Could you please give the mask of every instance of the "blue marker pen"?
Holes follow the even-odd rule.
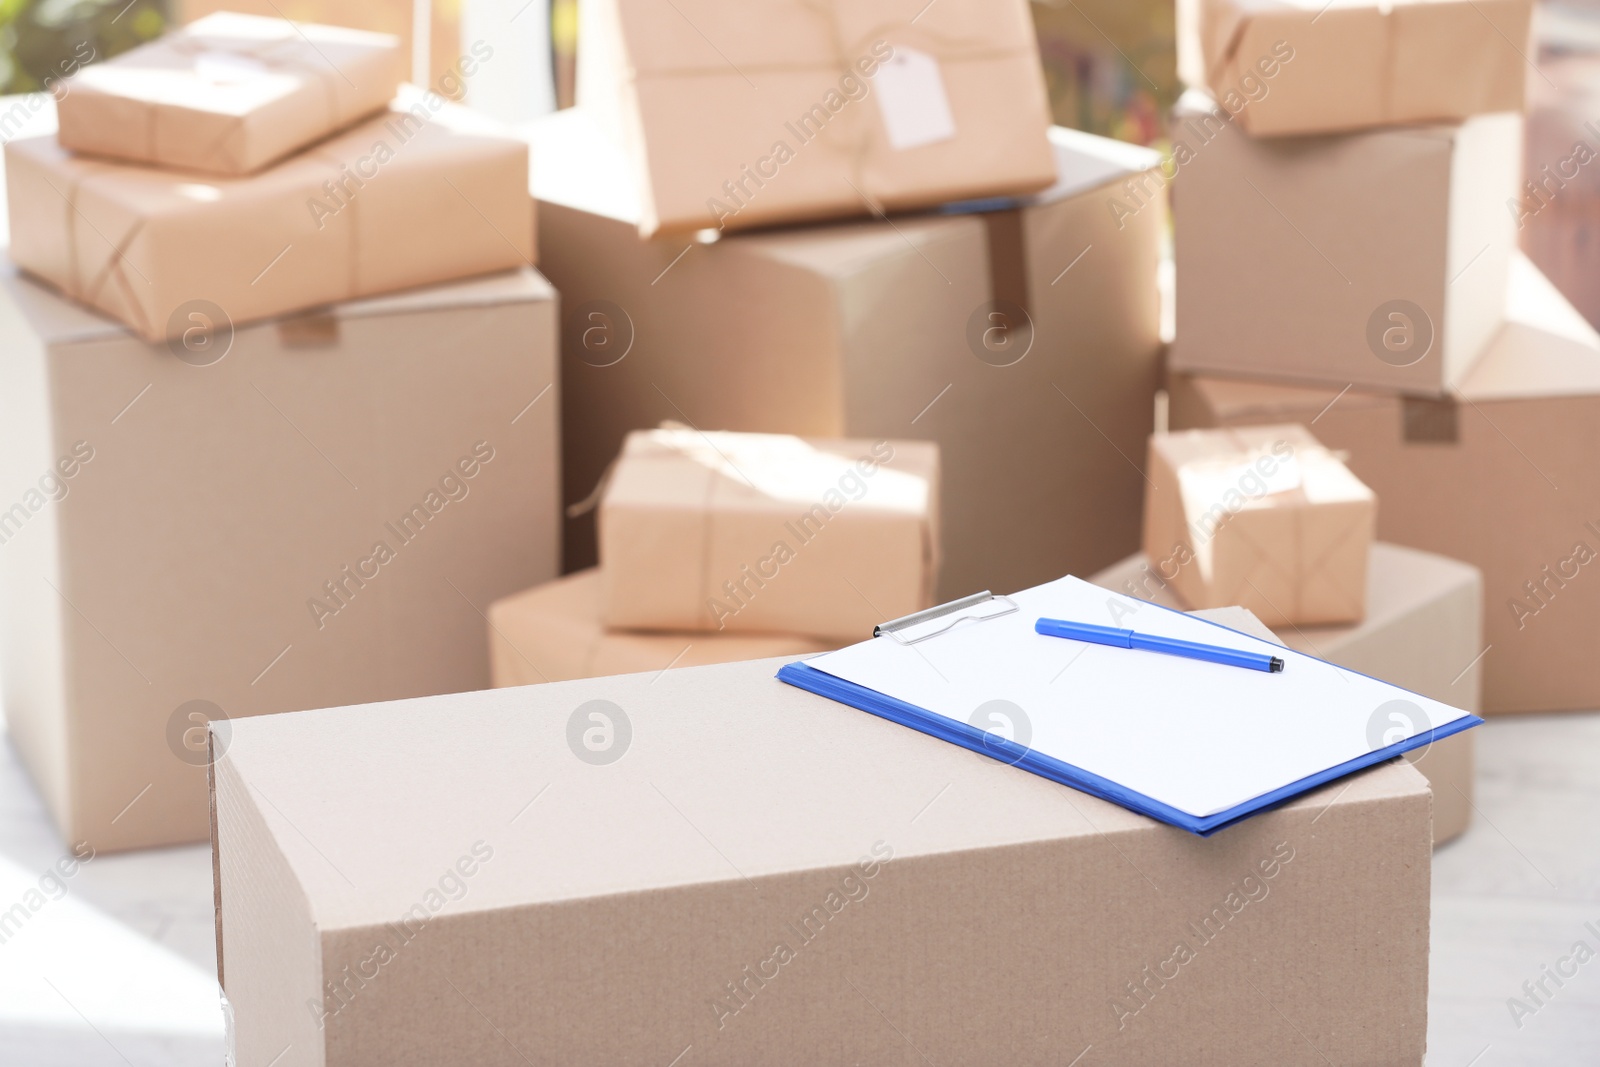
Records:
[[[1279,657],[1207,644],[1138,633],[1131,630],[1046,618],[1036,620],[1035,631],[1042,635],[1056,637],[1109,646],[1151,651],[1272,673],[1284,671],[1285,661]]]

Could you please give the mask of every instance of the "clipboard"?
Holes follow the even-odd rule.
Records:
[[[781,667],[779,680],[1206,837],[1325,784],[1482,723],[1478,716],[1204,619],[1111,592],[1070,577],[1009,596],[981,593],[879,625],[869,641]],[[1137,613],[1141,630],[1265,650],[1288,659],[1284,674],[1272,674],[1136,651],[1090,646],[1031,633],[1035,616],[1050,615],[1099,622],[1114,603],[1123,615]],[[984,705],[986,694],[1031,706],[1033,737],[1008,737],[973,722],[964,712]],[[1384,707],[1404,704],[1417,721],[1393,741],[1370,745],[1360,733]],[[1215,767],[1181,765],[1188,747],[1195,761],[1215,760]],[[1282,731],[1283,744],[1255,735],[1264,728]],[[1230,732],[1246,731],[1242,753],[1229,741]],[[1093,656],[1092,666],[1078,667],[1066,660]],[[1062,687],[1041,678],[1059,670]],[[1121,701],[1106,700],[1108,682]],[[1082,744],[1077,733],[1099,735]],[[1053,703],[1037,698],[1056,691]],[[1290,679],[1276,694],[1271,685]]]

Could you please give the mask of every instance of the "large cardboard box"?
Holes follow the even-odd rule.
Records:
[[[69,150],[171,168],[228,175],[248,174],[384,108],[405,79],[405,63],[396,36],[228,13],[217,13],[143,46],[77,72],[64,86],[58,102],[61,144]]]
[[[1366,580],[1367,615],[1360,623],[1337,626],[1284,626],[1276,630],[1274,639],[1291,648],[1472,712],[1480,708],[1483,636],[1483,582],[1477,568],[1430,553],[1379,542],[1373,545]],[[1472,731],[1464,731],[1405,756],[1428,778],[1433,792],[1433,834],[1435,846],[1462,834],[1471,823],[1474,767]],[[1137,554],[1089,578],[1094,584],[1176,610],[1188,610],[1173,580],[1179,569],[1172,562]],[[1238,608],[1220,608],[1195,612],[1238,629]]]
[[[841,643],[802,635],[765,633],[647,632],[607,629],[601,617],[602,591],[600,571],[587,569],[498,600],[488,610],[491,680],[497,688],[627,673],[651,672],[782,656],[797,657],[831,650]]]
[[[1241,605],[1270,626],[1359,622],[1366,610],[1367,566],[1377,506],[1373,493],[1301,425],[1290,425],[1157,433],[1150,438],[1143,546],[1147,557],[1168,564],[1174,585],[1186,602],[1197,609]]]
[[[122,321],[148,341],[182,337],[221,323],[238,324],[340,301],[532,264],[533,222],[524,190],[528,171],[528,147],[491,121],[430,93],[405,92],[392,103],[390,110],[259,173],[237,178],[214,178],[71,155],[52,136],[10,142],[4,145],[12,259],[67,294]]]
[[[1178,189],[1173,196],[1178,313],[1170,363],[1173,369],[1251,375],[1437,396],[1462,378],[1498,327],[1517,228],[1506,203],[1519,192],[1521,119],[1512,113],[1478,116],[1456,126],[1394,127],[1344,134],[1278,139],[1252,139],[1201,93],[1189,93],[1181,100],[1173,122]]]
[[[1589,566],[1600,551],[1600,478],[1592,458],[1600,452],[1600,337],[1531,265],[1519,256],[1515,262],[1507,323],[1471,375],[1447,398],[1436,400],[1334,388],[1316,389],[1216,377],[1175,375],[1170,384],[1173,427],[1232,426],[1297,421],[1308,423],[1323,443],[1347,454],[1351,470],[1379,495],[1378,537],[1468,562],[1482,570],[1485,586],[1484,710],[1490,713],[1600,708],[1600,660],[1595,655],[1593,635],[1600,630],[1600,586]]]
[[[9,272],[0,280],[0,592],[5,710],[10,733],[65,838],[105,850],[201,840],[208,834],[204,726],[209,719],[478,688],[489,683],[482,612],[493,600],[556,575],[558,558],[554,292],[538,274],[527,270],[244,328],[205,352],[150,344]]]
[[[533,189],[539,202],[541,263],[563,295],[564,493],[569,504],[589,497],[629,431],[673,420],[703,429],[788,433],[818,438],[929,439],[940,444],[943,558],[939,597],[1018,588],[1107,565],[1136,548],[1144,480],[1138,465],[1152,422],[1160,353],[1157,272],[1165,224],[1163,194],[1118,223],[1107,209],[1108,192],[1124,183],[1145,181],[1158,158],[1147,150],[1072,131],[1052,131],[1061,184],[1018,209],[731,236],[710,244],[637,239],[637,190],[580,109],[534,123]],[[568,526],[568,569],[594,564],[592,519]]]
[[[874,625],[931,607],[938,566],[938,448],[924,441],[808,440],[789,435],[704,432],[680,426],[630,433],[608,479],[599,507],[602,609],[607,625],[616,628],[805,634],[849,642],[871,634]]]
[[[774,680],[779,661],[766,660],[254,719],[214,736],[219,975],[234,1012],[238,1063],[328,1067],[406,1062],[785,1064],[1067,1063],[1271,1065],[1418,1064],[1424,1054],[1428,971],[1430,802],[1426,781],[1402,759],[1347,778],[1207,839],[1176,830],[993,760]],[[981,930],[954,930],[953,916],[983,916]]]
[[[1031,193],[1049,186],[1056,176],[1047,136],[1049,109],[1027,0],[945,0],[920,7],[895,0],[672,0],[592,0],[580,7],[577,103],[599,119],[627,154],[629,171],[640,190],[639,234],[728,230],[801,220],[873,215],[979,197]]]
[[[1331,4],[1328,0],[1200,0],[1199,35],[1206,82],[1219,99],[1232,92],[1252,100],[1238,120],[1253,135],[1302,134],[1378,126],[1460,121],[1477,114],[1522,110],[1530,46],[1532,0],[1372,0]]]

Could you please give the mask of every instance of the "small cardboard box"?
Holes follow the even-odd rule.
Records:
[[[588,498],[630,431],[674,421],[726,430],[787,433],[813,438],[926,439],[939,443],[941,473],[941,601],[985,589],[1014,589],[1105,566],[1136,549],[1144,481],[1137,462],[1153,424],[1160,352],[1157,274],[1166,225],[1164,194],[1152,184],[1156,153],[1072,130],[1051,131],[1061,183],[1015,209],[734,235],[709,244],[637,239],[637,190],[581,108],[534,123],[534,193],[539,201],[541,264],[563,295],[563,450],[565,496],[569,505]],[[568,524],[567,569],[595,564],[592,518]],[[1142,183],[1155,194],[1141,211],[1114,220],[1107,199],[1126,183]]]
[[[920,8],[888,0],[812,3],[807,0],[598,0],[580,7],[577,101],[605,124],[609,137],[624,149],[641,194],[639,234],[725,230],[820,218],[862,216],[975,198],[1036,192],[1055,180],[1048,103],[1027,0],[948,0]]]
[[[229,176],[249,174],[386,107],[406,77],[399,40],[391,35],[223,12],[208,16],[160,39],[79,71],[68,81],[58,102],[60,144],[69,150],[157,166]]]
[[[1283,627],[1274,638],[1289,647],[1474,713],[1480,708],[1483,640],[1483,579],[1476,567],[1430,553],[1379,542],[1373,545],[1367,571],[1367,615],[1361,622],[1345,626]],[[1472,731],[1464,731],[1405,756],[1428,778],[1433,791],[1433,836],[1435,846],[1462,834],[1471,823],[1474,767]],[[1172,580],[1178,569],[1175,560],[1152,560],[1140,553],[1088,579],[1099,586],[1178,610],[1187,610]],[[1235,608],[1222,608],[1195,612],[1239,629]]]
[[[181,337],[221,322],[234,325],[353,298],[519,267],[532,263],[533,221],[524,190],[529,166],[527,143],[504,136],[498,124],[429,94],[408,92],[395,101],[391,110],[255,175],[220,179],[72,156],[51,136],[5,144],[12,259],[73,298],[121,320],[147,341]]]
[[[1516,224],[1506,205],[1518,195],[1522,118],[1511,114],[1479,116],[1459,125],[1388,128],[1348,134],[1265,140],[1250,138],[1203,94],[1189,93],[1179,102],[1172,128],[1182,193],[1175,197],[1176,329],[1170,364],[1173,369],[1249,375],[1437,396],[1461,379],[1500,325],[1509,260],[1516,247]]]
[[[1460,121],[1482,113],[1523,111],[1533,0],[1376,0],[1335,4],[1322,0],[1200,0],[1199,34],[1206,82],[1218,100],[1239,99],[1238,122],[1252,135],[1302,134],[1383,126]]]
[[[1595,655],[1593,635],[1600,630],[1600,581],[1593,581],[1591,561],[1600,558],[1600,479],[1592,459],[1600,450],[1600,337],[1529,263],[1519,256],[1514,263],[1508,320],[1484,357],[1455,393],[1443,399],[1405,398],[1372,392],[1292,387],[1267,382],[1180,375],[1170,380],[1173,427],[1228,427],[1313,419],[1319,440],[1347,455],[1351,470],[1379,496],[1378,537],[1471,563],[1482,571],[1486,593],[1483,707],[1486,712],[1591,710],[1600,705],[1600,660]]]
[[[804,634],[847,641],[869,637],[875,624],[931,607],[939,560],[938,517],[939,457],[937,445],[928,442],[806,439],[788,435],[703,432],[681,426],[629,433],[598,506],[603,618],[613,628]]]
[[[588,569],[496,601],[488,610],[491,680],[496,688],[707,665],[783,656],[796,657],[833,650],[840,643],[800,635],[692,632],[672,633],[608,630],[601,618],[602,585],[599,570]]]
[[[1152,560],[1170,563],[1176,589],[1189,606],[1208,609],[1241,604],[1272,626],[1359,622],[1365,611],[1367,557],[1374,531],[1375,495],[1301,425],[1155,433],[1149,442],[1143,552]]]
[[[10,734],[64,837],[107,850],[203,840],[208,833],[204,725],[210,719],[476,688],[489,684],[482,610],[494,600],[558,574],[555,293],[535,272],[524,270],[240,329],[205,352],[149,344],[7,270],[0,282],[0,613],[5,707]]]
[[[998,1063],[1060,1067],[1076,1056],[1135,1067],[1202,1062],[1247,1067],[1334,1063],[1419,1064],[1424,1053],[1428,970],[1430,799],[1426,781],[1402,759],[1357,774],[1203,839],[958,747],[778,682],[768,660],[252,719],[213,739],[219,976],[234,1011],[238,1063],[330,1067],[385,1063],[560,1063],[837,1064]],[[982,933],[951,930],[952,917],[982,915]],[[1196,1053],[1202,1033],[1227,1033],[1225,1047]]]

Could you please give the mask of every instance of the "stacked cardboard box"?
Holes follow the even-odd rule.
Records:
[[[61,134],[7,143],[7,193],[15,270],[0,275],[0,457],[7,494],[0,506],[0,595],[8,728],[65,837],[104,850],[203,840],[208,835],[206,725],[255,714],[478,688],[489,683],[481,613],[492,600],[558,574],[555,292],[532,268],[526,145],[425,93],[390,102],[399,79],[397,42],[377,34],[221,15],[77,75],[60,102]]]
[[[698,427],[832,437],[931,439],[940,445],[942,563],[939,599],[1025,586],[1105,566],[1136,548],[1144,482],[1137,464],[1152,423],[1160,353],[1157,273],[1166,221],[1164,198],[1151,179],[1157,156],[1150,151],[1057,127],[1048,133],[1060,179],[1052,189],[1009,207],[978,213],[926,215],[724,237],[709,244],[638,239],[639,194],[622,155],[579,108],[535,124],[533,189],[540,215],[540,261],[564,296],[562,375],[565,497],[570,505],[589,497],[628,432],[675,419]],[[567,568],[592,566],[596,558],[592,519],[567,525]],[[1107,203],[1129,184],[1152,191],[1145,208],[1115,218]]]
[[[1600,668],[1576,652],[1580,630],[1571,627],[1539,646],[1518,638],[1531,613],[1554,600],[1523,584],[1542,580],[1534,555],[1562,546],[1556,566],[1584,533],[1577,503],[1532,499],[1553,484],[1524,461],[1527,485],[1496,476],[1490,454],[1500,447],[1522,456],[1585,431],[1580,421],[1557,411],[1563,397],[1586,390],[1583,354],[1592,354],[1593,336],[1516,252],[1522,127],[1531,6],[1526,0],[1335,5],[1200,0],[1183,69],[1205,83],[1181,101],[1174,118],[1175,222],[1177,317],[1170,361],[1170,425],[1174,430],[1301,422],[1341,455],[1377,498],[1376,533],[1386,540],[1434,551],[1480,568],[1488,598],[1483,704],[1487,711],[1549,709],[1600,704]],[[1509,394],[1559,422],[1515,430],[1485,406]],[[1482,419],[1481,466],[1462,464],[1447,476],[1440,465],[1462,459]],[[1534,597],[1510,624],[1499,602]],[[1496,500],[1494,526],[1476,519],[1486,498]],[[1560,610],[1582,614],[1588,600],[1579,592]],[[1502,506],[1514,494],[1535,505],[1514,513]],[[1563,571],[1547,583],[1578,584]]]
[[[631,433],[609,474],[599,503],[601,566],[496,603],[489,612],[495,684],[508,685],[821,651],[870,636],[876,624],[930,607],[939,563],[937,445],[912,441],[817,441],[782,435],[696,431],[686,426]]]

